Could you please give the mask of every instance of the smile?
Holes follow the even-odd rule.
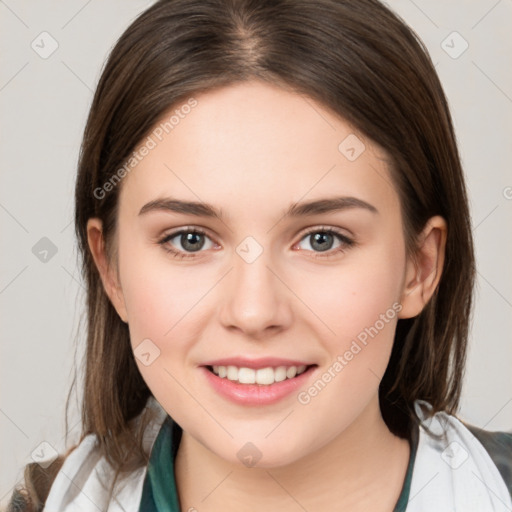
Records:
[[[319,368],[317,364],[305,365],[290,365],[270,366],[266,365],[255,368],[250,368],[246,366],[222,365],[204,365],[199,367],[205,380],[216,393],[228,400],[242,406],[269,406],[295,394],[317,375]]]
[[[293,366],[288,366],[268,367],[256,369],[245,367],[215,365],[213,366],[207,366],[209,370],[222,379],[226,379],[237,382],[241,384],[248,384],[271,385],[277,382],[281,382],[285,380],[294,378],[306,371],[307,365]]]

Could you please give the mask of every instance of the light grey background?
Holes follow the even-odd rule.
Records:
[[[76,341],[84,338],[77,325],[83,310],[83,290],[77,264],[72,219],[75,172],[82,132],[94,89],[109,50],[134,17],[153,2],[147,0],[57,1],[0,0],[0,36],[3,49],[0,60],[1,157],[0,218],[2,241],[0,263],[1,359],[0,431],[1,435],[0,504],[5,504],[26,463],[32,462],[31,453],[44,441],[64,452],[64,404],[71,381]],[[426,43],[447,94],[452,111],[469,189],[477,252],[478,278],[470,351],[460,416],[473,424],[492,430],[512,430],[512,182],[511,163],[512,107],[511,38],[512,0],[390,0],[387,4],[405,19]],[[45,236],[56,246],[56,254],[49,253],[44,263],[32,252],[35,245]],[[70,440],[75,441],[79,433],[76,413],[70,423]],[[54,39],[58,47],[53,54],[44,59],[39,55],[50,51]],[[75,364],[83,364],[80,350]]]

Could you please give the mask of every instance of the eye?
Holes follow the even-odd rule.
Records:
[[[167,235],[157,242],[163,247],[165,251],[177,258],[193,258],[197,256],[193,253],[201,252],[201,250],[205,245],[205,238],[209,239],[207,235],[204,231],[197,228],[185,228]],[[174,244],[178,244],[182,246],[182,249],[173,247]],[[210,246],[207,246],[206,249],[211,248],[214,244],[210,239]],[[177,242],[171,245],[171,241],[177,238]]]
[[[181,259],[198,257],[196,253],[200,253],[202,248],[211,249],[215,245],[204,231],[198,228],[189,228],[187,227],[166,235],[158,242],[166,252],[170,253],[173,257]],[[310,240],[309,244],[315,254],[314,257],[331,257],[343,252],[355,245],[355,241],[333,228],[323,227],[316,227],[307,231],[300,240]],[[338,246],[332,249],[333,245],[337,240]],[[205,239],[209,240],[210,243],[205,245]],[[181,245],[181,248],[176,248],[177,245]]]
[[[355,241],[333,228],[321,227],[316,227],[307,231],[301,240],[309,240],[309,244],[315,254],[314,257],[330,257],[343,252],[355,245]],[[332,250],[333,245],[337,240],[339,245]],[[320,253],[327,253],[325,254],[318,254]]]

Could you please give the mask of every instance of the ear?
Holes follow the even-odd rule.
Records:
[[[127,323],[127,313],[124,298],[117,274],[109,263],[106,253],[102,231],[102,221],[98,218],[89,218],[87,225],[87,229],[88,243],[95,263],[99,273],[106,293],[123,322]]]
[[[418,238],[416,252],[408,257],[401,300],[402,308],[399,314],[398,318],[410,318],[419,315],[434,293],[440,280],[444,264],[447,233],[446,221],[440,216],[434,216],[428,220],[422,232]]]

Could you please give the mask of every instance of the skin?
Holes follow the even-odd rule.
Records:
[[[410,452],[408,441],[394,436],[383,421],[378,400],[378,387],[389,361],[397,319],[418,315],[436,289],[442,271],[447,229],[442,217],[432,217],[421,234],[415,259],[406,255],[399,199],[382,149],[354,131],[348,123],[313,100],[255,80],[196,95],[198,105],[122,180],[116,238],[120,260],[109,266],[104,254],[100,219],[88,220],[89,243],[106,291],[121,318],[128,323],[133,349],[148,337],[161,353],[148,367],[135,358],[142,375],[157,400],[184,430],[174,467],[182,510],[219,511],[268,509],[285,511],[328,510],[364,511],[392,511],[403,485]],[[402,308],[307,405],[300,404],[296,392],[272,405],[257,407],[234,404],[216,393],[207,383],[199,366],[207,360],[230,356],[295,358],[318,364],[303,391],[326,372],[364,329],[372,325],[395,304]],[[358,207],[301,218],[281,218],[290,203],[350,195],[372,204],[378,213]],[[147,202],[168,196],[213,204],[225,214],[224,221],[165,211],[138,213]],[[182,227],[198,227],[208,232],[202,249],[189,259],[175,259],[157,241]],[[328,251],[321,252],[305,229],[334,228],[357,243],[346,247],[335,236]],[[350,161],[337,149],[341,141],[354,132],[367,148],[355,161]],[[262,247],[263,253],[250,264],[238,255],[236,248],[249,235]],[[263,455],[255,467],[244,467],[236,453],[250,440]],[[179,235],[166,244],[186,253]]]

